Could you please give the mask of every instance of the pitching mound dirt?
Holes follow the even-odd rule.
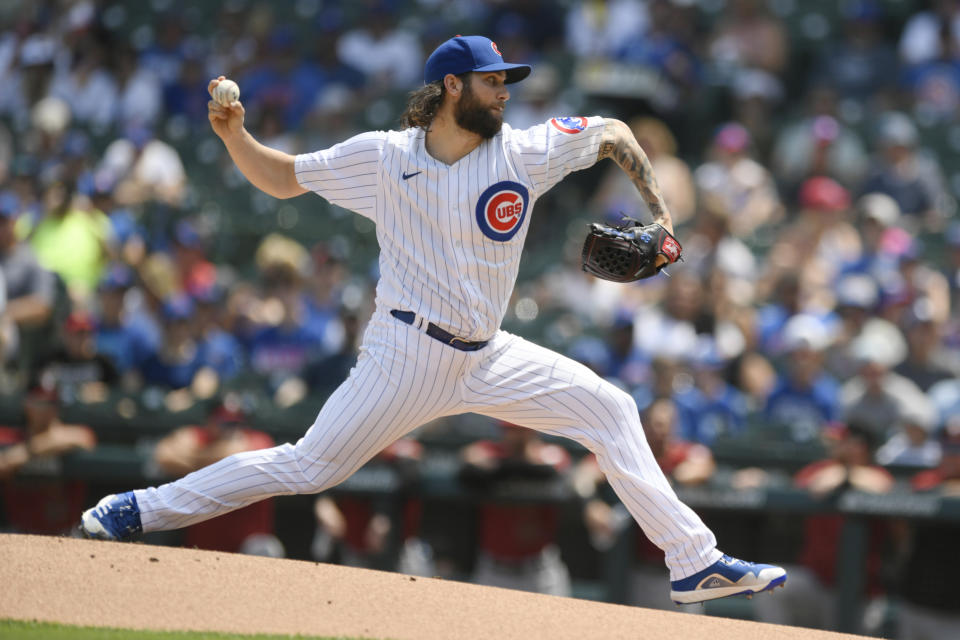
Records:
[[[140,629],[329,635],[420,640],[481,639],[606,639],[683,640],[693,638],[744,640],[777,638],[788,640],[840,639],[854,636],[636,608],[518,592],[447,581],[298,561],[280,560],[175,548],[22,535],[0,535],[0,618]]]

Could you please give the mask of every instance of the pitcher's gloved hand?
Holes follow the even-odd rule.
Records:
[[[675,237],[660,224],[654,223],[644,226],[635,220],[626,217],[627,223],[616,227],[598,223],[591,224],[582,251],[582,269],[597,277],[616,282],[630,282],[651,277],[657,274],[665,266],[681,259],[682,247]]]

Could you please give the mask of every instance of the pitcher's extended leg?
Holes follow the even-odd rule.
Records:
[[[696,514],[678,499],[651,452],[641,425],[636,405],[630,396],[577,362],[520,338],[500,332],[487,357],[472,364],[464,379],[466,409],[553,434],[575,439],[595,454],[612,487],[649,538],[665,552],[667,564],[674,580],[693,574],[711,565],[721,557],[714,535]]]
[[[302,493],[316,493],[340,483],[389,444],[423,423],[447,412],[458,402],[454,380],[463,366],[463,352],[454,350],[392,319],[378,320],[373,335],[382,337],[363,353],[347,380],[329,397],[311,428],[295,445],[285,444],[268,449],[237,454],[164,485],[123,494],[138,512],[143,531],[168,530],[191,525],[272,496]],[[82,525],[89,535],[111,539],[124,538],[100,530],[111,507],[101,505],[84,513]],[[94,517],[99,510],[105,511],[101,518]]]

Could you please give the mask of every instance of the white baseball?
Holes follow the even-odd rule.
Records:
[[[213,91],[213,97],[216,102],[224,106],[228,106],[239,99],[240,92],[237,83],[231,80],[227,79],[219,82]]]

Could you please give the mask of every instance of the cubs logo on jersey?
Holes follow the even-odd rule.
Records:
[[[486,189],[479,198],[476,207],[476,218],[480,229],[484,235],[493,240],[504,242],[510,240],[520,228],[524,220],[528,208],[529,198],[527,187],[519,183],[510,181],[501,181]]]
[[[550,120],[550,124],[558,130],[566,134],[576,134],[586,129],[588,125],[588,119],[585,117],[575,117],[570,116],[566,117],[555,117]]]

